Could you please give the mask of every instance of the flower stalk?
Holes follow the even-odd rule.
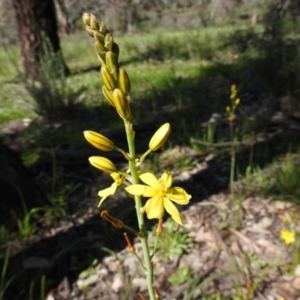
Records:
[[[149,296],[151,300],[155,300],[155,296],[153,288],[153,266],[151,260],[149,248],[147,240],[145,221],[144,215],[141,211],[142,207],[142,201],[141,196],[134,195],[137,218],[140,232],[141,232],[145,235],[141,240],[142,247],[144,258],[144,262],[146,270],[146,277]],[[129,152],[132,158],[129,162],[129,168],[131,173],[132,179],[132,184],[139,184],[139,180],[138,171],[135,162],[135,152],[134,137],[134,133],[131,122],[124,120],[125,129],[126,133],[129,150]]]
[[[172,202],[183,205],[188,204],[191,197],[180,187],[171,187],[172,183],[172,175],[168,172],[164,172],[160,179],[157,179],[155,175],[151,172],[140,172],[139,168],[147,156],[153,151],[155,151],[164,145],[170,135],[171,127],[169,123],[162,125],[154,134],[149,143],[149,147],[140,158],[136,158],[135,141],[135,133],[131,121],[131,111],[130,107],[131,97],[131,88],[129,76],[124,68],[119,66],[118,58],[119,54],[119,46],[114,42],[113,37],[103,22],[99,22],[95,16],[86,12],[83,16],[83,21],[86,26],[86,30],[89,35],[94,38],[97,55],[100,61],[101,65],[100,75],[102,76],[103,85],[102,90],[104,96],[123,121],[127,138],[128,152],[119,148],[109,139],[102,135],[90,130],[84,132],[84,136],[89,143],[101,151],[117,151],[123,154],[125,159],[128,161],[129,168],[126,172],[118,170],[115,164],[107,158],[100,156],[93,156],[89,158],[90,163],[101,171],[109,173],[113,181],[111,186],[99,191],[100,200],[98,207],[102,207],[103,202],[110,196],[115,194],[117,188],[124,188],[130,194],[134,196],[135,206],[138,225],[138,229],[136,230],[128,226],[121,220],[117,219],[112,216],[105,210],[101,212],[101,217],[109,222],[117,228],[132,232],[139,237],[142,245],[143,256],[141,257],[137,254],[127,234],[124,235],[130,252],[136,256],[138,262],[145,271],[147,282],[149,300],[159,300],[160,296],[154,285],[153,267],[150,254],[146,230],[145,215],[150,219],[154,218],[159,219],[158,228],[156,233],[157,237],[161,234],[162,228],[162,220],[165,210],[169,213],[175,222],[183,226],[183,223],[179,211]],[[143,205],[142,196],[151,198]],[[138,294],[141,299],[146,299],[142,294]],[[140,180],[147,184],[140,184]]]

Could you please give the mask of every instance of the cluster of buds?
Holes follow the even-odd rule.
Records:
[[[101,69],[100,71],[104,85],[103,84],[102,91],[104,96],[111,105],[115,107],[119,115],[125,120],[129,120],[131,115],[130,106],[130,81],[126,71],[123,67],[119,67],[118,59],[119,55],[119,47],[114,41],[112,35],[103,22],[99,22],[93,14],[85,13],[82,18],[83,22],[86,26],[86,30],[89,35],[94,38],[97,54],[101,64]]]
[[[235,111],[238,106],[240,103],[240,98],[237,97],[237,90],[236,85],[231,85],[231,91],[230,96],[231,102],[231,106],[226,106],[226,110],[228,114],[228,118],[229,122],[233,122],[235,118]]]

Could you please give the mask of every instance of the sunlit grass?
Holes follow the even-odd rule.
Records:
[[[10,46],[5,49],[0,49],[0,67],[1,65],[0,72],[0,85],[10,81],[14,80],[19,74],[18,70],[20,66],[19,64],[20,54],[20,49],[15,46]]]

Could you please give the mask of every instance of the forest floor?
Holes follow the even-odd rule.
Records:
[[[194,159],[193,167],[188,171],[177,171],[174,175],[175,184],[186,189],[193,196],[190,205],[181,212],[185,227],[181,228],[166,220],[157,253],[153,258],[155,285],[161,295],[161,299],[243,299],[293,300],[300,299],[300,276],[299,243],[298,237],[295,242],[288,245],[281,239],[281,230],[300,232],[300,206],[279,197],[262,195],[256,188],[260,184],[255,176],[235,182],[233,192],[228,191],[230,163],[228,157],[220,159],[212,153],[201,155],[189,148],[177,146],[159,155],[175,158],[183,155]],[[42,218],[38,224],[38,230],[25,244],[11,243],[11,248],[14,255],[11,260],[16,275],[23,275],[20,285],[29,285],[29,281],[35,280],[35,288],[40,289],[44,275],[46,279],[47,300],[128,299],[138,299],[137,292],[147,295],[147,287],[145,277],[133,255],[127,250],[122,233],[100,219],[96,205],[98,200],[97,191],[110,185],[111,181],[109,175],[96,172],[97,176],[91,177],[70,199],[68,203],[69,212],[67,216],[49,220]],[[111,214],[128,221],[128,225],[136,226],[133,203],[121,190],[107,201]],[[281,163],[277,162],[265,169],[265,180],[270,182]],[[141,254],[141,246],[138,239],[134,241],[137,254]],[[297,166],[300,160],[299,155],[294,154],[293,163]],[[92,174],[81,173],[81,178]],[[153,241],[153,235],[149,233],[149,239]],[[10,295],[14,295],[14,290],[9,290]],[[10,285],[15,290],[15,284]]]

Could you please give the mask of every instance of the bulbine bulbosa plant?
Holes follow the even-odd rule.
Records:
[[[113,182],[111,186],[103,190],[99,191],[100,201],[97,207],[100,207],[107,197],[114,194],[118,188],[124,188],[129,195],[133,196],[139,228],[135,229],[126,225],[126,221],[117,219],[112,216],[105,210],[101,212],[101,217],[110,222],[113,226],[134,232],[141,240],[143,257],[138,256],[127,234],[124,234],[130,251],[135,255],[142,268],[144,269],[147,280],[148,294],[149,300],[155,300],[160,299],[159,292],[155,287],[153,276],[153,267],[152,260],[153,254],[150,255],[145,223],[145,215],[150,219],[158,219],[158,226],[156,232],[158,237],[162,231],[162,220],[165,210],[169,213],[174,221],[180,225],[184,225],[183,224],[180,214],[173,202],[182,205],[188,204],[191,197],[185,190],[179,187],[172,187],[172,175],[166,171],[158,179],[152,171],[140,171],[140,167],[146,157],[152,152],[162,147],[169,137],[171,130],[170,123],[163,124],[154,134],[150,140],[148,149],[140,158],[136,157],[135,148],[135,134],[131,120],[131,116],[130,103],[131,99],[130,88],[130,80],[125,69],[119,66],[118,60],[119,54],[119,46],[114,42],[113,37],[103,22],[99,22],[95,16],[86,12],[83,16],[83,21],[86,26],[86,31],[94,40],[97,54],[101,64],[101,68],[100,72],[103,80],[103,84],[102,91],[104,96],[111,105],[117,112],[124,123],[128,146],[128,151],[119,148],[110,140],[101,134],[91,131],[85,131],[84,135],[87,141],[97,148],[102,151],[117,151],[123,154],[128,163],[128,170],[124,171],[118,170],[114,163],[105,157],[99,156],[95,156],[88,158],[91,164],[102,171],[109,173],[112,178]],[[141,197],[150,198],[144,203]],[[141,299],[146,299],[144,295],[139,294]]]

